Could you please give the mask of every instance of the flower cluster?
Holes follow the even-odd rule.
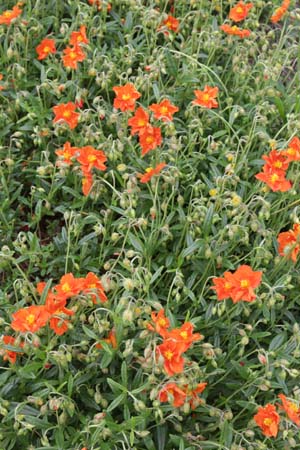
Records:
[[[278,433],[279,426],[280,420],[280,416],[277,411],[275,406],[269,403],[264,407],[259,407],[257,413],[254,417],[255,422],[261,429],[264,435],[268,437],[276,437]],[[282,400],[282,405],[278,405],[280,409],[285,411],[289,419],[298,426],[300,426],[300,409],[298,405],[294,402],[288,400],[284,394],[279,394],[278,397]]]
[[[99,12],[100,12],[105,5],[108,12],[111,10],[112,6],[110,3],[104,2],[100,0],[88,0],[88,3],[93,6],[96,6]]]
[[[65,274],[60,280],[59,284],[55,285],[51,290],[46,293],[45,303],[42,305],[34,305],[20,309],[11,315],[13,319],[10,327],[15,331],[24,333],[27,332],[36,333],[49,322],[50,328],[58,335],[62,335],[69,329],[69,322],[66,317],[74,315],[74,311],[66,307],[68,300],[81,294],[90,297],[95,305],[99,300],[106,303],[107,299],[101,280],[94,274],[90,271],[85,278],[75,278],[72,273]],[[44,281],[37,284],[37,292],[41,295],[43,295],[46,284]]]
[[[234,273],[228,272],[224,273],[223,277],[213,278],[214,287],[210,288],[216,291],[218,300],[223,300],[228,298],[232,299],[233,303],[236,303],[240,301],[252,302],[256,299],[256,295],[253,290],[260,285],[262,276],[262,271],[256,271],[258,272],[253,271],[251,267],[246,265],[242,265]]]
[[[244,3],[243,1],[239,1],[229,12],[229,19],[235,22],[240,22],[246,19],[250,10],[253,6],[253,3]],[[247,29],[242,29],[235,25],[231,26],[227,24],[220,25],[221,30],[228,34],[239,36],[241,38],[245,38],[250,36],[251,32]]]
[[[184,385],[180,387],[174,382],[169,382],[171,383],[166,383],[159,393],[158,398],[161,403],[168,402],[174,407],[181,407],[187,402],[192,410],[196,408],[201,403],[201,399],[197,396],[202,393],[207,385],[207,383],[205,382],[197,384],[192,390],[188,385]]]
[[[93,181],[92,169],[95,168],[101,171],[105,171],[106,169],[105,162],[107,161],[107,157],[102,150],[97,150],[91,146],[77,147],[72,147],[68,140],[64,145],[62,149],[59,149],[55,152],[59,158],[57,165],[61,166],[64,165],[69,166],[73,164],[73,159],[77,160],[80,164],[80,168],[82,172],[83,176],[82,181],[82,188],[84,195],[88,195],[92,187]]]
[[[178,328],[170,329],[170,321],[165,315],[164,309],[160,309],[157,313],[153,312],[151,314],[152,323],[148,323],[147,328],[151,331],[158,333],[163,339],[162,344],[158,345],[156,351],[158,359],[162,356],[165,371],[169,377],[183,372],[185,361],[182,356],[191,346],[195,342],[204,338],[200,333],[193,333],[194,325],[187,321]],[[167,382],[159,392],[158,397],[161,402],[169,402],[175,407],[179,407],[187,403],[190,405],[191,409],[195,409],[199,405],[200,401],[198,395],[203,392],[207,384],[205,381],[192,387],[187,384],[178,384],[174,382]]]
[[[82,49],[82,44],[88,44],[89,41],[86,35],[86,28],[83,24],[78,31],[72,33],[69,42],[70,45],[66,47],[63,51],[63,65],[68,68],[74,69],[78,69],[78,62],[82,62],[86,59],[86,55]]]
[[[128,119],[128,124],[131,129],[131,135],[133,136],[137,133],[142,151],[141,152],[142,156],[161,145],[162,141],[162,137],[161,128],[151,125],[149,113],[142,107],[138,107],[132,117]],[[128,111],[134,111],[135,109],[136,100],[140,98],[141,95],[130,82],[125,85],[112,87],[116,95],[113,106],[123,112]],[[149,110],[153,113],[154,119],[169,122],[173,120],[173,114],[180,110],[167,99],[163,99],[160,103],[154,103],[149,106]],[[166,165],[163,161],[155,167],[147,169],[145,175],[139,175],[142,183],[148,182],[152,176],[159,174]]]
[[[153,312],[151,316],[153,324],[148,324],[148,329],[157,332],[163,339],[163,343],[157,347],[157,355],[163,357],[165,371],[170,376],[178,373],[182,373],[184,369],[184,359],[182,356],[190,347],[194,342],[203,339],[203,336],[198,333],[193,334],[193,324],[189,322],[184,323],[180,328],[176,328],[169,330],[170,326],[170,321],[165,316],[164,310],[162,308],[157,314]]]
[[[86,55],[82,49],[82,44],[88,44],[89,41],[86,35],[86,26],[82,25],[79,30],[72,32],[70,37],[69,44],[63,51],[62,59],[64,67],[74,69],[78,69],[78,62],[82,62],[86,59]],[[43,60],[51,54],[55,54],[57,50],[55,40],[50,38],[44,38],[36,48],[36,51],[38,55],[38,60]]]
[[[263,155],[262,158],[265,162],[261,172],[255,175],[256,178],[264,182],[269,186],[272,191],[278,191],[285,192],[292,188],[292,183],[286,179],[286,173],[291,162],[300,160],[300,140],[298,137],[294,137],[290,142],[288,148],[279,152],[273,148],[268,155]]]
[[[162,139],[161,128],[153,126],[149,123],[149,114],[140,106],[136,111],[134,116],[128,120],[128,124],[131,128],[131,135],[138,134],[140,145],[142,149],[142,156],[155,149],[162,143]],[[113,89],[116,94],[114,101],[113,106],[123,111],[134,111],[136,101],[141,95],[130,82],[123,86],[115,86]],[[149,105],[149,109],[154,113],[154,119],[161,119],[165,122],[173,120],[173,114],[178,111],[178,108],[170,103],[169,100],[165,99],[161,103]]]

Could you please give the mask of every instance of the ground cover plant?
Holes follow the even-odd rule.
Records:
[[[295,0],[188,0],[65,0],[28,0],[17,3],[3,0],[0,6],[0,277],[0,365],[0,450],[178,450],[283,450],[300,448],[300,308],[299,285],[300,217],[300,90],[299,61],[300,3]]]

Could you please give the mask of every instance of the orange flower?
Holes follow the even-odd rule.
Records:
[[[268,155],[264,155],[263,154],[262,159],[266,161],[265,166],[265,170],[268,171],[273,171],[283,170],[283,171],[287,170],[289,164],[283,152],[279,152],[273,149]]]
[[[274,14],[272,15],[270,19],[272,23],[277,23],[283,16],[286,12],[290,4],[290,0],[284,0],[281,6],[275,10]]]
[[[276,411],[275,405],[268,404],[264,407],[259,407],[258,412],[254,417],[256,424],[261,428],[264,435],[268,437],[276,437],[278,432],[278,426],[280,421],[280,417]]]
[[[264,182],[270,187],[272,191],[276,191],[285,192],[291,189],[292,185],[290,181],[285,178],[285,171],[281,170],[275,170],[277,171],[269,170],[268,170],[267,166],[263,166],[263,172],[261,172],[255,175],[255,178],[259,179],[259,180]]]
[[[85,25],[81,25],[79,31],[75,31],[71,33],[71,36],[69,41],[70,45],[76,47],[77,45],[84,44],[88,44],[89,42],[89,40],[86,35],[86,27]]]
[[[211,109],[212,108],[216,108],[219,106],[216,100],[215,99],[217,96],[219,91],[218,87],[211,87],[206,85],[203,91],[199,90],[195,90],[194,93],[197,99],[192,102],[193,105],[199,105],[203,107]]]
[[[64,55],[62,59],[63,59],[63,63],[64,67],[68,67],[73,69],[77,69],[78,68],[78,64],[76,63],[84,61],[86,59],[86,55],[83,51],[79,45],[76,45],[71,47],[66,47],[63,51]]]
[[[108,338],[103,339],[101,340],[105,342],[108,344],[112,345],[112,346],[115,350],[118,346],[117,340],[116,337],[115,329],[113,328],[109,333]],[[99,349],[102,349],[103,347],[101,343],[98,343],[94,346]]]
[[[93,178],[91,174],[89,173],[85,173],[85,175],[82,179],[82,191],[85,196],[88,196],[89,192],[90,193],[93,183]]]
[[[246,29],[242,29],[234,25],[232,27],[227,24],[224,24],[220,26],[220,28],[221,30],[230,35],[235,35],[241,37],[239,38],[244,38],[249,37],[251,33],[250,30]]]
[[[293,229],[286,232],[280,233],[277,239],[279,246],[279,254],[288,258],[292,259],[292,261],[296,264],[297,256],[300,250],[300,224],[294,224]]]
[[[294,161],[299,161],[300,159],[300,140],[298,137],[294,137],[290,142],[288,147],[285,151],[284,149],[281,153],[288,159],[286,159],[287,163]]]
[[[5,349],[4,348],[1,352],[4,361],[7,360],[11,363],[14,364],[15,364],[16,360],[18,354],[22,354],[20,353],[22,352],[16,351]],[[15,345],[15,339],[13,336],[3,335],[2,338],[4,345],[8,345],[13,346]],[[20,343],[20,345],[18,346],[23,347],[24,345],[24,343]]]
[[[277,396],[281,399],[283,406],[280,408],[284,409],[290,420],[294,422],[297,426],[300,426],[300,408],[294,402],[288,401],[286,396],[284,394],[280,394]]]
[[[53,107],[53,112],[54,110],[55,117],[53,121],[54,123],[62,121],[67,123],[71,129],[73,129],[77,126],[79,117],[80,115],[79,113],[75,112],[76,106],[74,103],[70,102],[66,103],[63,103]]]
[[[246,265],[242,265],[233,273],[225,272],[223,278],[213,278],[213,283],[216,285],[212,287],[217,293],[218,300],[222,300],[227,298],[231,298],[235,304],[240,301],[252,302],[256,297],[254,290],[261,283],[262,271],[254,272],[251,267]]]
[[[102,303],[106,302],[107,301],[107,297],[104,291],[104,288],[102,284],[100,279],[93,273],[89,272],[83,281],[83,294],[91,295],[94,304],[98,303],[97,302],[98,297]]]
[[[83,279],[81,278],[75,278],[72,273],[68,273],[61,277],[59,284],[54,287],[55,296],[56,296],[58,300],[63,299],[67,299],[73,296],[75,296],[79,294],[82,289],[83,285]]]
[[[7,10],[3,12],[0,16],[0,25],[5,24],[5,25],[9,25],[12,23],[13,19],[17,18],[22,12],[22,11],[17,5],[15,6],[14,6],[12,10]]]
[[[55,42],[53,39],[50,39],[44,38],[36,48],[36,51],[38,55],[38,60],[42,60],[46,58],[49,54],[54,54],[56,53],[56,49]]]
[[[150,167],[146,169],[146,173],[142,175],[140,174],[138,175],[141,183],[147,183],[154,175],[158,175],[161,171],[166,165],[166,163],[162,162],[164,163],[160,163],[154,168],[152,168]]]
[[[176,343],[179,353],[183,353],[189,349],[193,342],[203,339],[203,336],[199,333],[193,334],[194,325],[190,322],[186,322],[179,328],[175,328],[168,332],[166,332],[166,336],[168,340],[172,340]]]
[[[93,5],[97,6],[97,7],[99,11],[101,10],[103,5],[101,4],[104,3],[100,0],[88,0],[89,4],[93,6]],[[110,11],[112,7],[110,3],[107,3],[106,5],[108,13]]]
[[[160,391],[158,395],[159,401],[162,402],[168,402],[174,407],[178,407],[182,406],[185,402],[186,397],[186,393],[175,384],[177,383],[172,382],[171,383],[167,383]]]
[[[200,394],[201,394],[207,385],[207,383],[206,382],[202,382],[197,385],[195,389],[192,390],[188,389],[188,386],[186,386],[186,393],[188,397],[191,397],[189,401],[190,405],[192,410],[196,408],[201,402],[201,401],[198,396]]]
[[[149,124],[148,126],[142,129],[139,134],[139,142],[142,148],[142,155],[146,155],[149,151],[154,149],[162,143],[161,129],[158,127],[153,127]]]
[[[253,3],[251,3],[245,4],[243,1],[239,1],[236,6],[231,9],[229,13],[229,18],[234,21],[237,22],[239,22],[243,20],[247,17],[249,10],[253,7]]]
[[[258,272],[253,271],[251,267],[246,265],[241,265],[234,274],[235,284],[234,288],[231,293],[231,297],[234,303],[243,300],[243,301],[252,302],[256,297],[253,289],[254,289],[260,285],[262,276],[262,271],[256,271]]]
[[[13,319],[11,326],[15,331],[26,332],[31,332],[33,333],[37,331],[42,327],[45,326],[50,317],[50,313],[49,312],[44,305],[32,305],[32,306],[20,309],[12,315]]]
[[[149,108],[154,114],[154,118],[157,119],[161,119],[165,122],[174,120],[173,119],[173,114],[180,110],[179,109],[179,108],[174,105],[167,99],[166,99],[157,104],[153,104],[149,106]]]
[[[164,27],[165,27],[169,30],[174,31],[172,32],[177,32],[179,28],[179,20],[174,17],[175,16],[169,15],[168,16],[162,23],[158,30],[160,31]]]
[[[133,111],[135,107],[135,103],[137,99],[141,97],[141,95],[135,88],[133,84],[129,83],[125,84],[127,85],[121,86],[117,86],[113,87],[113,91],[115,92],[116,96],[112,105],[116,108],[120,109],[122,112],[127,111]]]
[[[222,277],[217,278],[213,278],[213,283],[215,284],[211,289],[215,290],[217,295],[218,300],[223,300],[229,298],[230,298],[233,287],[234,288],[235,284],[235,280],[234,276],[235,275],[230,272],[225,272]]]
[[[164,309],[160,309],[158,313],[152,312],[151,315],[152,320],[154,324],[154,326],[150,325],[152,324],[147,324],[147,326],[148,330],[157,332],[159,334],[164,338],[165,338],[167,334],[167,330],[170,326],[170,322],[168,318],[165,316]]]
[[[79,151],[79,157],[78,155],[77,160],[82,166],[82,170],[85,176],[87,172],[90,172],[93,167],[97,168],[98,170],[105,171],[106,169],[105,163],[107,160],[107,158],[102,150],[97,150],[91,146],[85,146],[83,147],[78,149]]]
[[[131,135],[138,133],[143,129],[149,125],[148,121],[149,119],[149,115],[142,107],[138,107],[136,111],[134,116],[128,120],[128,125],[132,127],[131,131]]]
[[[64,145],[62,149],[59,149],[55,151],[55,154],[62,158],[62,160],[56,164],[58,165],[62,165],[62,163],[67,165],[71,165],[72,163],[72,158],[74,158],[77,152],[78,154],[79,150],[77,147],[71,147],[71,145],[69,141],[67,141]]]
[[[0,91],[4,90],[4,86],[2,85],[0,85]],[[0,82],[3,78],[3,74],[0,74]]]
[[[69,328],[68,325],[70,322],[63,316],[69,316],[74,315],[74,311],[71,310],[64,307],[62,307],[62,308],[56,311],[53,314],[50,319],[49,324],[50,328],[58,335],[62,335],[66,332],[67,332]]]
[[[164,357],[164,368],[168,375],[171,376],[178,373],[182,373],[184,368],[184,360],[181,355],[181,353],[178,349],[178,343],[173,340],[167,338],[161,345],[157,346],[157,352]]]

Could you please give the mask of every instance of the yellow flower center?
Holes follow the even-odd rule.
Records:
[[[166,324],[166,320],[162,318],[161,319],[160,318],[158,322],[160,326],[164,327]]]
[[[295,155],[296,151],[296,150],[292,148],[288,148],[287,151],[288,154],[291,155]]]
[[[210,100],[210,95],[206,93],[206,95],[205,93],[203,97],[204,101],[206,101],[206,102]]]
[[[276,161],[274,165],[275,167],[280,168],[282,167],[282,162],[280,161]]]
[[[64,111],[63,113],[63,117],[66,118],[70,118],[71,114],[71,112],[69,111]]]
[[[295,403],[291,402],[289,404],[289,408],[292,409],[293,412],[298,412],[296,413],[300,412],[298,411],[299,409],[297,405]]]
[[[97,158],[95,155],[89,155],[88,158],[87,158],[90,163],[94,162]]]
[[[10,11],[5,11],[3,14],[4,17],[9,18],[12,16],[12,12]]]
[[[68,284],[70,283],[64,283],[62,286],[62,291],[65,292],[65,293],[70,291],[71,289],[70,285]]]
[[[122,100],[126,101],[130,99],[131,97],[131,95],[129,94],[123,94],[122,96]]]
[[[271,178],[271,182],[274,183],[279,179],[278,173],[277,175],[276,173],[272,175]]]
[[[248,288],[250,284],[249,281],[250,280],[243,279],[245,280],[241,280],[240,285],[242,288]]]
[[[89,288],[94,289],[96,288],[96,284],[94,283],[92,283],[88,285]]]
[[[27,323],[31,325],[32,324],[35,322],[35,315],[33,314],[29,314],[26,319]]]
[[[231,289],[232,285],[231,283],[227,282],[225,282],[224,286],[226,290],[227,290]]]
[[[44,48],[44,52],[47,53],[49,53],[51,50],[49,46],[45,46]]]
[[[165,353],[165,357],[167,360],[171,360],[173,356],[173,352],[172,352],[169,350],[168,349]]]
[[[72,51],[71,53],[70,51],[69,57],[72,59],[76,59],[77,55],[76,53]]]
[[[138,122],[138,126],[143,127],[146,123],[147,122],[143,119],[139,119]]]
[[[263,425],[270,426],[272,423],[272,419],[270,418],[266,418],[267,419],[264,419],[263,423],[265,424]]]
[[[153,136],[149,136],[146,138],[146,142],[149,144],[154,142],[154,140]]]
[[[151,169],[153,168],[149,167],[145,169],[146,173],[149,173],[153,170]],[[162,318],[161,320],[163,320]]]
[[[243,13],[243,8],[240,6],[238,6],[236,10],[237,13],[239,14]]]
[[[168,107],[166,106],[162,106],[160,109],[161,113],[164,114],[168,113]]]
[[[188,337],[188,333],[185,331],[184,331],[180,333],[180,335],[183,339],[187,339]]]

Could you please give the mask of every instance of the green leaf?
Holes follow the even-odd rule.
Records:
[[[117,392],[120,391],[127,392],[127,389],[122,385],[118,383],[110,378],[106,378],[108,379],[106,380],[109,385],[114,393],[119,393]]]
[[[74,375],[70,374],[68,380],[67,388],[68,390],[68,396],[71,397],[72,397],[73,387],[74,381],[73,376]]]
[[[137,238],[131,233],[129,233],[128,236],[132,246],[139,252],[143,254],[144,248],[140,240]]]
[[[233,432],[231,424],[226,420],[225,420],[223,424],[221,438],[222,443],[228,448],[230,448],[232,442],[233,436]]]
[[[98,335],[97,337],[97,334],[89,328],[83,324],[82,323],[82,328],[84,332],[86,335],[94,340],[99,341],[100,339]]]
[[[287,336],[285,332],[283,332],[274,337],[270,343],[269,347],[269,351],[273,351],[279,349],[282,345],[287,339]]]
[[[127,386],[128,381],[127,364],[125,361],[123,361],[121,367],[121,378],[123,385]]]
[[[126,399],[127,395],[126,393],[122,393],[111,402],[107,409],[107,412],[110,412],[116,408]]]
[[[157,443],[157,450],[165,450],[166,443],[167,441],[167,426],[165,425],[159,425],[161,426],[157,426],[155,430],[155,435]]]

